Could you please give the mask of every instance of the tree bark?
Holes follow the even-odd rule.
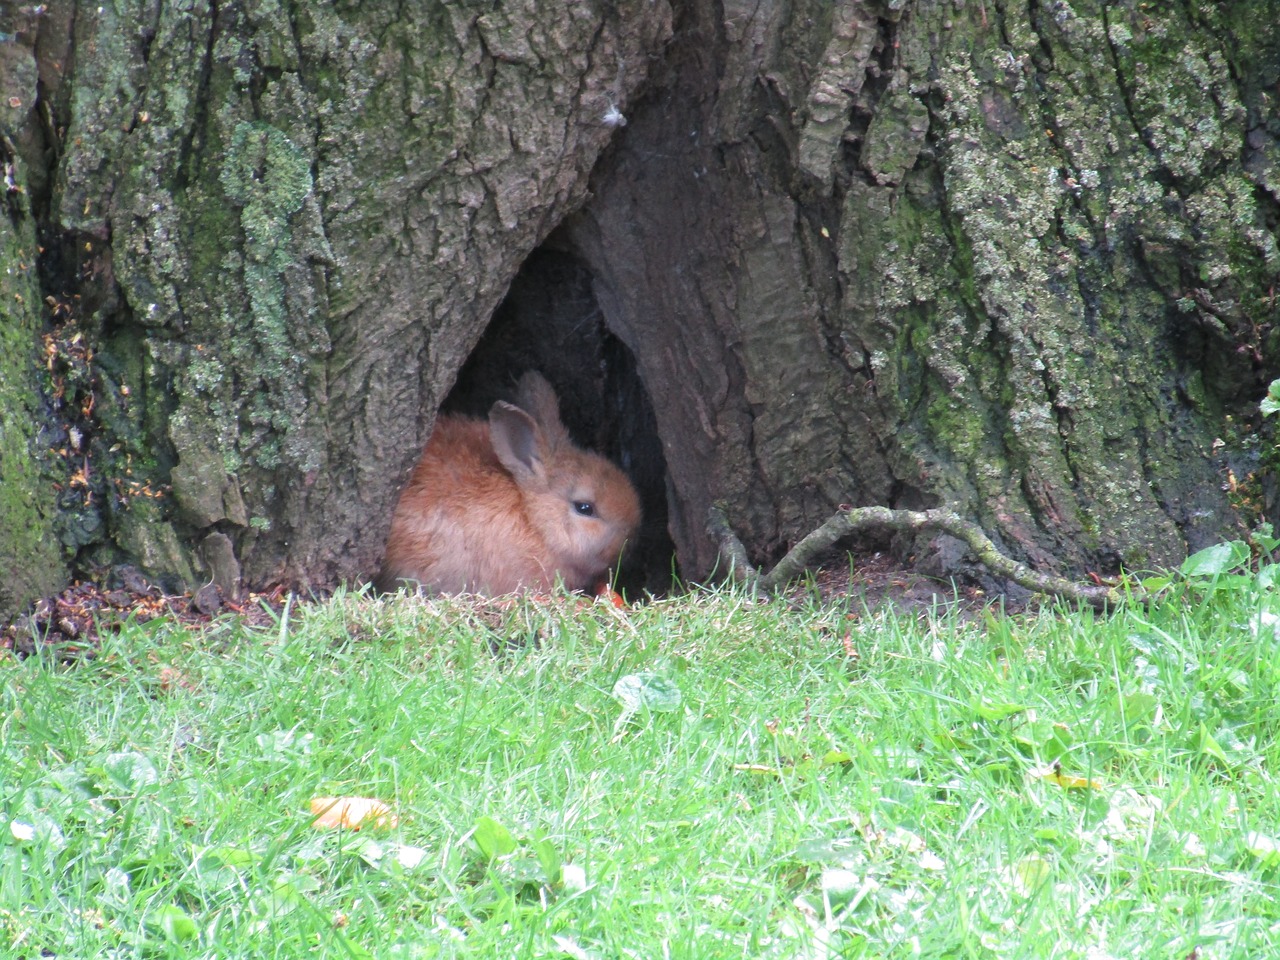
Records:
[[[666,473],[667,523],[682,573],[695,578],[712,568],[717,550],[703,520],[718,500],[755,561],[774,558],[844,504],[952,508],[1032,567],[1064,571],[1167,564],[1265,513],[1256,405],[1275,369],[1280,206],[1280,29],[1266,3],[1172,4],[989,0],[541,3],[244,2],[205,6],[61,1],[7,15],[0,108],[7,171],[0,383],[0,562],[23,573],[0,591],[0,608],[12,608],[64,576],[128,558],[172,582],[330,584],[374,573],[395,499],[448,392],[530,254],[539,247],[588,271],[603,330],[626,345],[649,398]]]
[[[66,308],[51,319],[60,342],[83,337],[94,343],[93,416],[61,408],[57,430],[82,433],[94,464],[93,484],[75,509],[102,511],[101,529],[68,534],[64,565],[125,556],[178,585],[221,571],[226,580],[326,585],[375,571],[398,491],[428,434],[434,412],[523,259],[586,193],[588,172],[615,129],[605,117],[643,81],[649,57],[670,33],[670,8],[662,2],[454,4],[361,3],[99,4],[62,0],[5,25],[9,58],[40,83],[15,92],[18,76],[5,73],[6,129],[23,181],[16,218],[33,217],[43,232],[42,286]],[[4,556],[23,557],[28,546],[5,531]],[[31,372],[33,343],[5,358]]]
[[[0,614],[20,608],[29,599],[57,590],[61,579],[61,557],[55,536],[54,521],[57,511],[55,492],[31,454],[44,446],[40,441],[41,394],[37,374],[37,348],[41,317],[41,296],[36,274],[37,248],[33,220],[22,212],[21,197],[6,185],[6,215],[0,217],[0,345]],[[0,147],[7,182],[16,187],[23,172],[6,145]],[[17,81],[34,93],[34,75]]]
[[[715,499],[732,504],[731,521],[755,556],[776,556],[846,502],[906,507],[944,504],[977,521],[1007,550],[1038,565],[1071,569],[1172,563],[1240,522],[1223,484],[1258,472],[1255,405],[1274,369],[1278,157],[1274,97],[1280,51],[1274,12],[1244,2],[1149,11],[1140,4],[1042,3],[724,4],[718,15],[692,4],[625,137],[595,173],[594,199],[570,224],[601,277],[613,323],[636,352],[646,381],[673,392],[656,409],[674,490],[676,543],[695,570],[713,560],[702,519]]]

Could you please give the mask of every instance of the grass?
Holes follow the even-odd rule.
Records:
[[[893,614],[751,601],[728,592],[656,602],[624,612],[601,605],[523,603],[506,609],[348,596],[287,614],[267,632],[227,624],[199,635],[164,621],[128,625],[90,662],[0,661],[0,956],[114,957],[1024,958],[1238,958],[1280,955],[1280,797],[1272,778],[1280,760],[1280,663],[1268,596],[1241,592],[1101,615],[1050,610],[1020,617]],[[314,829],[308,802],[323,795],[381,798],[399,822],[358,831]],[[642,699],[676,689],[681,702],[625,717],[613,685],[625,676]]]

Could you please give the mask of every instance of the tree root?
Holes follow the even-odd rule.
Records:
[[[730,527],[724,509],[713,505],[708,516],[708,531],[719,546],[720,560],[728,569],[732,579],[766,593],[774,592],[799,576],[816,555],[844,536],[872,527],[884,527],[909,532],[930,528],[942,531],[965,542],[991,572],[1034,592],[1059,597],[1101,609],[1116,605],[1127,595],[1114,587],[1080,583],[1035,570],[1002,554],[978,525],[947,509],[940,508],[921,511],[897,510],[876,506],[841,510],[800,541],[768,573],[761,573],[749,563],[745,547]]]

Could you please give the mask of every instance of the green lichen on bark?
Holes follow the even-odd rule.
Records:
[[[148,118],[126,147],[119,238],[122,289],[138,321],[153,331],[146,344],[157,374],[170,379],[174,402],[163,427],[176,461],[165,478],[172,482],[178,520],[186,525],[247,529],[248,516],[279,512],[277,478],[317,472],[325,461],[322,425],[313,414],[323,397],[323,375],[315,363],[329,351],[322,270],[329,257],[314,192],[312,169],[316,161],[310,99],[299,80],[291,24],[279,4],[263,3],[212,21],[172,11],[159,19],[157,49],[148,64],[153,83],[137,110]],[[263,84],[251,65],[259,63],[279,73]]]
[[[1047,544],[1064,557],[1102,556],[1130,565],[1176,561],[1191,544],[1219,534],[1224,503],[1215,490],[1226,461],[1211,454],[1227,411],[1248,401],[1250,332],[1275,315],[1260,302],[1280,274],[1266,212],[1237,162],[1248,112],[1229,66],[1230,44],[1185,9],[1153,15],[1135,7],[1084,3],[985,4],[984,15],[959,16],[946,5],[922,5],[899,37],[902,67],[889,89],[913,89],[930,104],[929,159],[935,159],[940,189],[898,190],[884,203],[890,217],[867,227],[863,188],[849,190],[843,227],[872,232],[877,306],[867,311],[864,237],[843,254],[857,335],[872,348],[879,397],[915,428],[898,433],[899,444],[944,502],[961,503],[1038,560]],[[928,161],[914,175],[930,177]]]
[[[36,367],[41,304],[35,270],[37,250],[30,210],[24,194],[14,190],[6,200],[7,208],[0,208],[0,619],[9,616],[37,597],[56,591],[65,578],[65,564],[52,526],[56,508],[49,472],[42,469],[38,435],[40,419]],[[15,158],[5,156],[15,188],[27,182]]]
[[[299,252],[292,239],[304,229],[294,218],[312,192],[311,157],[292,143],[281,131],[267,124],[240,122],[235,126],[219,175],[226,196],[240,212],[241,244],[223,258],[224,275],[239,275],[249,304],[248,329],[232,343],[241,367],[255,369],[267,392],[257,394],[257,408],[250,407],[252,420],[269,423],[280,440],[278,445],[273,438],[256,446],[256,461],[260,467],[273,470],[284,464],[304,472],[318,469],[323,454],[305,443],[294,443],[296,431],[286,402],[284,409],[272,408],[284,395],[299,404],[305,396],[307,355],[323,352],[323,332],[313,332],[314,342],[299,350],[298,327],[305,327],[305,318],[292,317],[285,282],[295,272]],[[224,322],[233,329],[245,327],[229,315]]]

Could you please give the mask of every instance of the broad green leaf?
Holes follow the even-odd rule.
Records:
[[[658,674],[649,671],[624,676],[618,679],[613,687],[612,694],[622,705],[623,709],[614,726],[615,737],[619,736],[632,717],[641,712],[670,712],[679,708],[681,701],[680,690],[675,684]]]
[[[997,721],[1025,712],[1029,707],[1024,704],[987,701],[985,698],[980,702],[974,705],[974,709],[982,719]]]
[[[293,912],[307,903],[306,893],[316,893],[320,885],[318,879],[302,874],[289,874],[280,877],[275,881],[270,890],[256,890],[250,901],[250,909],[258,916],[278,918]]]
[[[315,738],[312,733],[301,733],[296,729],[281,729],[257,735],[255,741],[261,753],[261,758],[265,760],[280,760],[309,755]]]
[[[55,796],[53,790],[48,802],[53,803],[68,799],[86,800],[99,796],[101,792],[100,787],[82,764],[73,764],[53,769],[48,778],[51,783],[57,785],[62,797]]]
[[[162,933],[170,942],[181,942],[195,939],[199,932],[196,923],[186,912],[176,905],[169,904],[151,911],[147,916],[146,921],[148,925]]]
[[[382,864],[386,849],[385,845],[370,837],[363,837],[352,846],[351,850],[372,868],[378,869]]]
[[[673,682],[658,674],[649,672],[625,675],[617,680],[612,691],[613,697],[623,704],[624,710],[631,713],[646,710],[653,712],[670,712],[679,708],[682,698],[680,690]]]
[[[194,857],[193,872],[196,882],[206,891],[225,891],[241,889],[245,883],[245,873],[261,859],[258,855],[246,849],[227,846],[220,846],[197,852]]]
[[[103,769],[111,784],[121,791],[130,795],[138,793],[144,788],[158,784],[160,779],[158,771],[149,759],[141,753],[131,751],[110,753],[103,763]]]
[[[1225,765],[1230,765],[1230,761],[1220,745],[1208,729],[1204,722],[1201,722],[1195,740],[1195,748],[1198,753],[1209,756],[1218,760]]]
[[[259,861],[261,856],[245,848],[230,846],[215,846],[199,852],[196,859],[196,866],[197,870],[220,868],[229,868],[237,870],[247,869]]]
[[[1265,416],[1273,414],[1280,411],[1280,380],[1275,380],[1269,385],[1267,395],[1260,403],[1260,407],[1261,413]]]
[[[1160,699],[1152,694],[1144,692],[1135,692],[1122,695],[1119,699],[1118,706],[1119,715],[1123,717],[1126,728],[1130,730],[1154,716],[1160,705]]]
[[[1245,849],[1267,867],[1273,867],[1280,866],[1280,840],[1258,832],[1254,831],[1245,835],[1243,842]]]
[[[974,751],[975,747],[974,743],[956,731],[937,728],[930,731],[930,736],[933,742],[943,750],[963,753]]]
[[[1130,645],[1140,652],[1148,657],[1158,657],[1162,651],[1160,639],[1151,633],[1144,633],[1134,632],[1128,634],[1126,638]]]
[[[1045,761],[1051,763],[1069,754],[1075,743],[1075,738],[1070,728],[1063,724],[1055,723],[1051,734],[1040,746],[1040,757]]]
[[[1016,893],[1025,898],[1033,895],[1051,878],[1052,872],[1051,866],[1044,858],[1034,854],[1023,858],[1016,863],[1011,872],[1011,876],[1013,887]]]
[[[1211,581],[1213,589],[1217,591],[1229,591],[1239,593],[1246,593],[1255,589],[1257,579],[1251,574],[1234,574],[1230,573],[1217,577]]]
[[[1255,581],[1257,586],[1260,590],[1270,590],[1276,587],[1277,583],[1280,579],[1280,564],[1266,563],[1259,568]],[[1271,553],[1279,543],[1273,542],[1273,546],[1265,547]]]
[[[1029,722],[1020,725],[1010,733],[1014,742],[1025,748],[1025,752],[1037,755],[1042,754],[1046,745],[1055,737],[1055,724],[1047,718],[1036,718]]]
[[[822,756],[819,766],[824,767],[836,765],[847,765],[852,763],[852,757],[848,752],[839,750],[830,750]]]
[[[421,864],[426,857],[427,851],[421,848],[399,843],[394,841],[380,841],[365,835],[349,849],[373,869],[382,869],[386,867],[412,870]]]
[[[862,842],[852,837],[838,837],[834,838],[813,838],[803,841],[797,846],[793,856],[801,862],[818,863],[837,863],[847,865],[855,860],[859,862],[865,859]]]
[[[1218,576],[1240,566],[1249,560],[1250,554],[1247,545],[1241,541],[1231,541],[1213,545],[1197,552],[1188,557],[1179,568],[1183,575],[1190,578]]]
[[[514,853],[518,846],[514,837],[507,828],[488,816],[483,816],[477,821],[472,833],[473,838],[483,855],[490,861]]]
[[[799,779],[803,779],[807,777],[818,769],[818,764],[811,758],[802,758],[792,763],[786,770],[794,777]]]
[[[130,876],[127,871],[117,866],[112,866],[106,870],[103,876],[104,891],[99,895],[102,902],[114,907],[119,908],[126,906],[129,902],[132,893]]]
[[[1276,537],[1273,525],[1268,522],[1260,522],[1250,534],[1250,541],[1269,555],[1273,554],[1280,545],[1280,538]]]
[[[514,888],[535,888],[547,885],[546,874],[540,862],[534,857],[528,855],[528,851],[521,850],[519,854],[501,861],[498,867],[500,875]]]
[[[824,898],[834,911],[853,905],[874,889],[865,887],[863,876],[846,869],[833,867],[824,869],[821,874],[821,884]]]
[[[536,830],[531,843],[547,882],[551,884],[558,884],[561,880],[562,861],[559,852],[553,843],[540,830]]]

